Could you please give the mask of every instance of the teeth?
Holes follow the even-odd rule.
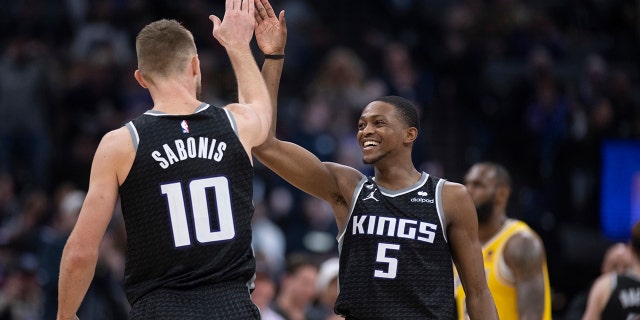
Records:
[[[364,143],[364,147],[377,146],[378,144],[378,143],[371,141],[367,141]]]

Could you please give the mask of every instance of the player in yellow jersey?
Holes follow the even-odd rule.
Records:
[[[544,245],[538,235],[526,223],[506,217],[506,209],[511,189],[510,175],[502,165],[489,162],[482,162],[472,165],[465,177],[465,184],[473,199],[477,210],[479,226],[478,235],[481,243],[485,270],[489,288],[493,296],[500,319],[515,320],[531,319],[542,320],[551,319],[551,310],[550,289]],[[456,287],[455,292],[459,320],[467,319],[465,303],[465,294],[456,276]]]

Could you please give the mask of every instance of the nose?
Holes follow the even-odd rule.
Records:
[[[366,123],[363,129],[362,130],[363,134],[368,134],[374,132],[373,126],[369,123]]]

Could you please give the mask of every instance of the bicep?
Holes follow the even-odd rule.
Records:
[[[538,318],[542,316],[544,312],[545,302],[545,276],[544,272],[545,254],[544,248],[542,242],[535,234],[527,232],[523,232],[513,236],[506,245],[504,256],[505,262],[512,271],[514,276],[517,293],[517,300],[519,313],[522,319],[530,316],[533,318]]]
[[[283,141],[273,138],[262,146],[253,150],[253,153],[259,161],[292,185],[309,194],[332,203],[334,202],[335,195],[341,195],[333,168],[331,168],[321,161],[313,153],[294,143]]]
[[[112,217],[115,206],[118,196],[118,180],[116,170],[116,164],[122,161],[114,145],[118,141],[111,141],[107,138],[101,142],[95,154],[92,165],[90,177],[89,188],[81,209],[78,219],[69,240],[71,243],[75,242],[87,248],[96,249],[98,248],[108,225]]]
[[[449,240],[452,256],[454,262],[467,297],[481,293],[486,287],[486,280],[481,249],[481,245],[478,238],[477,229],[478,227],[474,204],[464,187],[458,184],[447,184],[443,190],[443,207],[447,224],[447,233]]]

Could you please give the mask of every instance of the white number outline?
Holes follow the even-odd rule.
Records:
[[[189,189],[194,226],[196,239],[201,243],[229,240],[235,238],[235,229],[228,178],[224,177],[211,177],[193,180],[189,184]],[[175,247],[179,247],[191,245],[191,238],[187,218],[186,207],[181,182],[176,182],[161,185],[161,193],[167,197],[167,202],[172,228]],[[208,206],[206,189],[213,188],[216,200],[216,211],[218,218],[220,228],[216,231],[211,231],[210,214]]]
[[[387,250],[400,250],[400,244],[379,243],[376,258],[376,262],[380,263],[384,263],[388,264],[387,271],[375,269],[374,272],[374,277],[381,278],[391,279],[395,279],[397,275],[398,261],[396,258],[386,257]]]

